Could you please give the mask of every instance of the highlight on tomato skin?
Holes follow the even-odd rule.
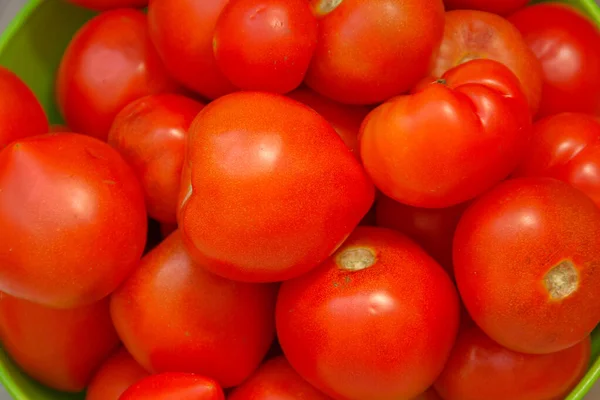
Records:
[[[128,388],[119,398],[119,400],[225,400],[225,396],[221,387],[213,379],[195,374],[187,373],[168,372],[164,373],[151,375],[142,379]]]

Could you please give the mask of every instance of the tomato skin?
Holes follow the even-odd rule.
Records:
[[[473,324],[462,329],[444,370],[435,383],[435,387],[445,400],[507,400],[541,400],[564,399],[586,373],[591,351],[591,343],[589,337],[574,346],[556,353],[541,355],[532,355],[515,352],[501,346],[488,337]]]
[[[446,20],[443,40],[432,70],[433,76],[441,76],[447,71],[466,61],[477,59],[489,59],[503,63],[516,75],[520,82],[529,104],[532,115],[536,114],[539,108],[542,89],[542,69],[540,63],[519,32],[513,25],[504,18],[498,15],[481,11],[465,10],[446,11]]]
[[[444,13],[442,0],[343,0],[333,11],[323,14],[319,20],[318,44],[305,80],[309,87],[325,96],[342,103],[357,104],[374,104],[407,91],[420,79],[427,74],[434,53],[441,41],[444,23]],[[318,0],[313,2],[317,15],[321,14],[322,6],[331,2]]]
[[[108,137],[108,143],[117,149],[133,168],[144,188],[149,216],[161,222],[175,223],[182,168],[185,155],[187,132],[193,120],[205,105],[180,95],[168,94],[146,96],[129,104],[116,116]]]
[[[307,0],[230,0],[221,13],[217,22],[214,35],[213,50],[217,64],[226,77],[237,87],[244,90],[256,90],[280,93],[286,93],[296,88],[302,83],[317,44],[318,24]]]
[[[32,91],[27,86],[17,75],[0,65],[0,95],[0,150],[12,142],[22,138],[48,133],[49,127],[47,118],[44,110]]]
[[[149,373],[140,366],[125,349],[121,347],[109,358],[107,359],[97,371],[86,389],[86,395],[85,400],[118,400],[122,393],[128,388],[135,383],[149,375]]]
[[[166,372],[166,373],[152,375],[143,379],[129,388],[118,400],[222,400],[226,400],[222,390],[216,382],[209,378],[189,373]]]
[[[14,142],[0,153],[0,254],[0,290],[12,295],[51,307],[70,308],[93,303],[106,296],[120,284],[138,263],[146,242],[147,220],[142,190],[131,169],[117,152],[107,144],[87,136],[68,133],[37,136]]]
[[[300,275],[313,268],[328,257],[344,240],[358,224],[374,201],[374,186],[359,163],[325,119],[308,107],[280,95],[258,92],[239,92],[220,98],[205,107],[190,128],[187,156],[182,177],[181,205],[178,215],[179,226],[186,246],[193,259],[214,273],[230,279],[253,282],[281,281]]]
[[[427,390],[441,371],[453,345],[459,324],[459,309],[457,293],[450,279],[440,266],[412,241],[400,233],[385,228],[359,227],[336,253],[319,267],[300,277],[283,283],[278,296],[276,311],[276,322],[278,337],[285,355],[292,366],[304,379],[331,397],[340,400],[413,398]],[[353,272],[346,269],[367,267]]]
[[[26,373],[43,384],[58,390],[70,392],[79,392],[85,388],[95,371],[102,363],[118,346],[119,340],[111,321],[108,300],[104,299],[99,302],[83,307],[65,310],[48,308],[0,292],[0,339],[5,350]]]
[[[529,0],[451,0],[443,0],[447,10],[463,9],[464,10],[476,10],[488,12],[506,16],[526,6]]]
[[[142,8],[148,6],[149,0],[66,0],[79,6],[99,11],[104,11],[112,9],[133,7],[134,8]]]
[[[541,62],[543,73],[543,88],[539,116],[547,116],[563,112],[580,112],[600,115],[600,51],[598,47],[600,40],[600,31],[596,25],[585,16],[570,7],[557,4],[541,4],[527,7],[511,16],[509,20],[518,28],[526,42]]]
[[[146,369],[155,373],[174,371],[188,372],[212,377],[224,387],[230,387],[240,384],[256,369],[269,348],[274,337],[274,310],[276,286],[235,282],[213,275],[189,258],[177,230],[143,258],[140,266],[112,296],[111,311],[115,326],[125,346],[136,360]]]
[[[454,245],[454,263],[455,275],[462,299],[472,318],[489,337],[511,350],[533,354],[545,354],[563,350],[581,341],[590,334],[600,319],[600,304],[594,300],[600,290],[600,271],[597,267],[600,260],[600,210],[585,194],[558,180],[547,178],[520,178],[504,182],[477,199],[464,213],[455,234]]]
[[[443,77],[447,84],[431,83],[415,94],[396,97],[378,107],[368,115],[362,126],[360,136],[361,157],[364,165],[377,187],[386,195],[399,202],[416,207],[437,208],[449,207],[470,200],[508,176],[520,162],[530,138],[531,130],[531,118],[517,78],[502,64],[489,60],[473,60],[448,71]]]

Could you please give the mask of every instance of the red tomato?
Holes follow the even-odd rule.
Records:
[[[4,67],[0,66],[0,103],[0,150],[12,142],[22,138],[48,133],[49,128],[47,118],[45,112],[32,91],[25,85],[18,76]]]
[[[525,40],[541,62],[543,73],[543,84],[542,97],[539,116],[545,116],[567,111],[590,113],[600,115],[600,46],[600,31],[596,25],[585,16],[567,6],[556,4],[545,4],[527,7],[508,18],[519,29]]]
[[[164,223],[160,224],[160,229],[161,235],[163,239],[167,237],[176,230],[178,229],[177,224],[173,224]]]
[[[342,400],[383,399],[402,399],[415,397],[429,388],[442,370],[455,340],[459,322],[459,303],[455,288],[443,269],[411,240],[392,230],[381,228],[359,227],[336,253],[318,268],[298,278],[283,283],[278,296],[276,312],[277,333],[284,353],[292,366],[307,381],[331,397]]]
[[[77,5],[95,10],[104,11],[111,9],[133,7],[142,8],[148,5],[149,0],[66,0],[72,3]]]
[[[117,348],[119,341],[111,321],[108,299],[87,306],[66,310],[53,309],[0,293],[0,338],[3,347],[22,369],[26,373],[43,384],[61,391],[78,392],[85,388],[95,371],[108,356]]]
[[[470,10],[479,10],[506,16],[516,11],[521,8],[525,7],[530,0],[444,0],[445,5],[447,10],[461,9]]]
[[[103,13],[86,23],[73,38],[66,51],[61,63],[57,80],[57,98],[59,107],[68,125],[76,132],[90,135],[105,140],[115,116],[121,109],[134,100],[146,95],[177,90],[176,86],[167,73],[148,36],[146,16],[140,11],[129,9],[120,9]]]
[[[147,221],[142,190],[131,169],[114,149],[99,140],[82,135],[65,133],[58,135],[46,135],[23,139],[5,148],[0,154],[0,266],[0,290],[12,295],[52,307],[69,308],[90,304],[108,295],[126,278],[139,261],[146,239]]]
[[[149,96],[136,100],[124,108],[116,117],[108,137],[108,142],[119,151],[133,168],[145,191],[148,212],[151,217],[161,222],[175,223],[178,197],[186,145],[187,131],[192,122],[204,105],[191,99],[179,95],[164,94]]]
[[[306,77],[306,83],[316,91],[339,102],[358,104],[366,104],[377,103],[407,91],[428,72],[434,51],[438,48],[442,37],[444,22],[444,12],[442,0],[346,0],[342,1],[312,0],[315,13],[320,17],[318,43],[312,62]]]
[[[299,376],[289,364],[285,357],[281,356],[272,359],[266,362],[247,380],[241,385],[232,391],[227,400],[296,400],[300,399],[315,400],[329,400],[329,397],[321,393]]]
[[[563,350],[581,341],[590,334],[600,319],[600,302],[596,301],[600,288],[600,270],[595,266],[600,265],[600,209],[583,193],[560,181],[547,178],[521,178],[504,182],[482,196],[467,209],[458,225],[454,241],[454,262],[455,276],[464,303],[474,321],[495,341],[512,350],[532,354],[545,354]]]
[[[270,346],[274,336],[274,322],[273,317],[276,286],[235,282],[210,274],[190,259],[183,246],[179,232],[175,232],[142,259],[141,265],[131,276],[112,296],[111,311],[115,326],[125,346],[139,363],[148,370],[156,373],[172,371],[196,373],[214,378],[225,388],[240,384],[257,368]]]
[[[125,391],[119,400],[225,400],[223,391],[215,381],[209,378],[193,374],[172,372],[154,375],[143,379]]]
[[[149,375],[150,374],[138,364],[124,348],[121,348],[104,362],[95,374],[86,391],[86,395],[85,400],[118,400],[122,393],[128,388],[135,383]]]
[[[587,370],[591,349],[589,337],[574,346],[560,352],[544,355],[532,355],[520,353],[504,348],[485,335],[481,330],[473,324],[461,330],[448,362],[443,372],[436,382],[435,387],[445,400],[537,400],[564,399],[585,374]]]
[[[475,60],[456,67],[445,74],[443,83],[431,83],[415,94],[394,98],[375,109],[366,119],[362,126],[360,142],[362,159],[365,167],[379,189],[388,196],[399,202],[417,207],[439,208],[452,206],[473,198],[491,187],[509,175],[521,160],[530,136],[531,120],[527,105],[516,77],[502,64],[489,60]]]
[[[581,190],[594,200],[596,204],[600,207],[600,120],[586,114],[572,113],[564,113],[542,119],[535,123],[533,129],[533,142],[527,154],[519,168],[512,175],[517,176],[546,176],[562,180]]]
[[[308,107],[280,95],[256,92],[240,92],[223,97],[205,107],[190,128],[187,159],[184,168],[178,224],[191,256],[212,272],[230,279],[260,282],[285,280],[305,273],[327,258],[344,240],[358,224],[373,203],[374,195],[373,185],[359,163],[325,119]]]
[[[286,93],[296,88],[302,83],[317,44],[318,24],[307,0],[230,0],[223,10],[216,25],[213,42],[213,49],[217,64],[228,79],[237,87],[244,90],[260,90],[281,93]]]
[[[443,400],[436,391],[432,388],[431,388],[424,393],[418,396],[414,399],[412,400]]]
[[[148,10],[149,29],[152,40],[166,67],[173,76],[189,88],[208,98],[216,98],[235,90],[234,86],[228,81],[219,69],[213,56],[213,36],[218,17],[229,0],[151,0]]]
[[[479,11],[458,10],[446,12],[446,21],[443,41],[432,71],[434,76],[441,76],[450,69],[465,62],[475,59],[491,59],[505,64],[519,78],[524,92],[528,100],[532,114],[536,114],[539,107],[542,88],[542,72],[540,63],[517,29],[504,18],[495,14]]]

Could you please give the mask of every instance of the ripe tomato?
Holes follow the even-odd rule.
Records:
[[[177,224],[160,223],[160,232],[163,239],[167,237],[176,230],[178,229]]]
[[[282,283],[278,297],[276,311],[277,333],[284,353],[292,366],[307,381],[331,397],[342,400],[413,398],[428,389],[442,370],[454,342],[459,322],[459,306],[457,293],[451,281],[441,267],[413,242],[400,233],[385,228],[359,227],[336,253],[319,267],[301,277]]]
[[[432,388],[430,388],[430,389],[413,399],[414,400],[443,400],[436,391]]]
[[[59,107],[68,126],[76,132],[93,136],[105,140],[115,116],[121,109],[132,101],[146,95],[177,90],[176,86],[167,73],[149,39],[146,16],[140,11],[129,9],[120,9],[103,13],[89,21],[79,30],[70,43],[60,64],[57,81],[57,99]]]
[[[182,373],[170,372],[150,376],[145,378],[128,388],[118,400],[226,400],[222,390],[214,380],[206,377],[188,373]]]
[[[178,80],[189,88],[208,98],[216,98],[235,90],[234,86],[229,82],[218,68],[213,53],[213,36],[218,17],[229,0],[151,0],[148,10],[148,16],[150,36],[168,71]]]
[[[260,90],[281,93],[286,93],[296,88],[302,83],[317,44],[318,24],[307,0],[230,0],[223,10],[218,20],[214,34],[213,49],[217,64],[228,79],[237,87],[244,90]]]
[[[105,11],[111,9],[132,7],[136,8],[142,8],[148,5],[149,0],[66,0],[72,3],[77,5],[95,10],[101,11]]]
[[[444,12],[442,0],[346,0],[342,1],[312,0],[315,13],[320,17],[318,43],[312,62],[306,77],[306,83],[314,90],[339,102],[357,104],[369,104],[384,101],[391,97],[407,91],[428,72],[433,54],[438,47],[442,37],[444,22]]]
[[[109,312],[109,302],[105,300],[83,307],[65,310],[47,308],[0,292],[0,338],[3,347],[24,372],[45,385],[61,391],[78,392],[84,389],[101,363],[118,347],[119,340],[112,324]]]
[[[228,400],[295,400],[299,399],[322,400],[329,400],[330,398],[316,389],[298,375],[283,356],[279,356],[266,362],[248,379],[241,385],[234,389],[228,397]]]
[[[273,317],[276,286],[269,285],[241,283],[227,280],[209,273],[200,265],[194,264],[185,251],[178,230],[145,256],[140,266],[122,286],[112,295],[111,310],[114,324],[124,344],[132,355],[144,368],[155,373],[174,371],[197,373],[215,378],[224,388],[240,384],[257,368],[270,346],[274,336],[274,322]]]
[[[470,325],[461,330],[446,367],[435,383],[435,387],[445,400],[538,400],[563,399],[586,373],[590,357],[591,347],[589,337],[574,346],[562,351],[545,355],[532,355],[520,353],[504,348],[485,335],[476,325]]]
[[[586,17],[568,6],[556,4],[541,4],[528,7],[511,16],[509,20],[519,29],[525,40],[541,62],[543,73],[543,84],[540,117],[568,111],[590,113],[600,115],[600,47],[600,31],[596,25]]]
[[[107,144],[88,136],[65,133],[27,138],[13,143],[0,153],[0,256],[0,289],[8,294],[52,307],[69,308],[90,304],[106,296],[118,286],[138,263],[146,240],[147,220],[142,189],[130,168],[118,153]]]
[[[531,0],[443,0],[447,10],[463,9],[468,10],[480,10],[505,16],[510,14],[525,6]]]
[[[187,131],[192,122],[204,105],[184,96],[169,94],[149,96],[136,100],[124,108],[116,117],[108,137],[108,142],[119,151],[132,167],[144,188],[149,215],[160,222],[175,223],[178,197],[186,145]]]
[[[530,106],[532,115],[536,114],[539,107],[542,88],[542,71],[540,63],[517,29],[504,18],[494,14],[481,11],[463,10],[447,11],[443,41],[432,71],[434,76],[441,76],[448,70],[467,61],[475,59],[491,59],[505,64],[519,79]]]
[[[395,97],[369,113],[362,126],[360,140],[361,154],[364,165],[377,186],[383,193],[399,202],[417,207],[439,208],[452,206],[468,200],[480,194],[508,176],[521,160],[530,136],[531,119],[526,102],[518,81],[508,68],[497,62],[489,60],[473,60],[448,71],[443,77],[443,83],[430,83],[412,95]]]
[[[18,76],[4,67],[0,66],[0,103],[0,150],[12,142],[22,138],[48,133],[49,128],[47,118],[45,112],[32,91],[25,85]]]
[[[123,392],[132,385],[150,374],[138,364],[124,348],[121,348],[102,364],[87,387],[85,400],[118,400]]]
[[[600,209],[583,193],[560,181],[548,178],[520,178],[502,183],[476,200],[463,215],[455,234],[454,247],[454,264],[456,280],[464,303],[474,321],[495,341],[512,350],[532,354],[544,354],[563,350],[576,344],[589,335],[600,319],[600,303],[596,300],[600,286]]]
[[[191,257],[216,274],[235,280],[261,282],[285,280],[300,275],[313,268],[328,257],[344,240],[358,224],[373,203],[374,191],[373,185],[359,163],[325,119],[308,107],[280,95],[256,92],[239,92],[220,98],[204,108],[190,128],[187,161],[184,166],[178,223]]]

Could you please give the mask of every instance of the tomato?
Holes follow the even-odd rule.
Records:
[[[161,235],[163,239],[167,237],[176,230],[178,229],[177,224],[173,224],[164,223],[160,224],[160,229]]]
[[[111,322],[108,299],[87,306],[66,310],[47,308],[0,292],[0,338],[3,347],[20,368],[30,376],[43,384],[58,390],[70,392],[78,392],[84,389],[101,363],[118,347],[119,340]]]
[[[120,9],[103,13],[89,21],[79,30],[70,43],[60,64],[57,81],[57,99],[59,107],[68,126],[76,132],[93,136],[105,140],[115,116],[124,107],[132,101],[149,94],[175,91],[177,86],[168,75],[148,36],[146,16],[140,11],[129,9]]]
[[[145,378],[133,385],[123,393],[119,400],[222,400],[226,400],[222,390],[215,381],[209,378],[193,374],[170,372],[150,376]]]
[[[27,138],[13,143],[0,153],[0,258],[0,289],[8,294],[52,307],[67,308],[90,304],[106,296],[118,286],[138,263],[146,240],[147,221],[142,190],[131,169],[114,149],[99,140],[82,135],[65,133]]]
[[[298,278],[283,283],[279,292],[276,309],[276,322],[278,337],[285,355],[293,368],[307,381],[331,397],[342,400],[413,398],[427,390],[442,370],[454,342],[459,322],[459,305],[456,290],[444,270],[418,246],[404,235],[389,229],[359,226],[336,253],[319,267]]]
[[[321,393],[298,375],[283,356],[280,356],[267,361],[247,380],[241,385],[234,389],[228,397],[228,400],[295,400],[299,399],[322,400],[329,400],[329,397]]]
[[[436,391],[432,388],[420,395],[413,399],[414,400],[443,400]]]
[[[382,192],[396,201],[416,207],[439,208],[452,206],[473,198],[508,176],[521,160],[530,136],[531,118],[518,81],[508,68],[497,62],[489,60],[473,60],[450,70],[443,77],[442,83],[432,83],[413,94],[394,98],[372,111],[362,124],[360,142],[363,164],[377,186]]]
[[[296,88],[302,83],[317,44],[318,24],[307,0],[230,0],[221,13],[215,28],[213,47],[217,64],[228,79],[237,87],[244,90],[260,90],[281,93],[286,93]]]
[[[433,54],[437,50],[443,34],[444,18],[443,4],[441,0],[346,0],[342,1],[312,0],[313,7],[319,18],[319,29],[318,42],[311,65],[306,76],[306,83],[314,90],[339,102],[357,104],[366,104],[377,103],[407,91],[420,79],[427,74]]]
[[[581,190],[594,200],[596,204],[600,207],[600,121],[592,116],[578,113],[563,113],[544,118],[535,123],[533,127],[533,140],[527,155],[512,176],[546,176],[562,180]]]
[[[150,374],[138,364],[124,348],[121,348],[103,363],[94,376],[87,388],[85,400],[118,400],[122,393],[128,388],[135,383],[149,375]]]
[[[70,128],[65,125],[61,124],[52,124],[51,126],[50,124],[49,131],[51,133],[73,133],[73,132]]]
[[[481,11],[460,10],[446,12],[446,21],[443,41],[432,71],[433,75],[440,76],[450,69],[465,62],[475,59],[491,59],[505,64],[519,79],[530,106],[532,115],[536,114],[539,108],[542,86],[542,71],[540,63],[519,32],[513,25],[504,18],[494,14]]]
[[[600,30],[592,21],[574,9],[567,6],[556,4],[541,4],[528,7],[511,16],[509,20],[518,28],[526,42],[541,62],[543,73],[543,87],[539,116],[546,116],[566,111],[590,113],[600,115],[600,50],[598,46],[600,42]]]
[[[72,3],[77,5],[95,10],[101,11],[105,11],[111,9],[133,7],[142,8],[148,5],[149,0],[66,0]]]
[[[192,262],[184,248],[178,230],[145,256],[140,266],[112,296],[111,311],[115,326],[125,346],[136,360],[146,369],[155,373],[174,371],[196,373],[214,378],[225,388],[240,384],[257,368],[270,346],[274,336],[274,309],[276,286],[235,282],[224,279],[207,272],[202,266]]]
[[[108,143],[117,149],[134,169],[144,188],[148,212],[150,216],[159,221],[169,223],[175,223],[182,168],[185,155],[187,132],[192,122],[204,105],[180,95],[163,94],[148,96],[137,100],[128,105],[117,115],[108,136]]]
[[[213,53],[213,36],[218,17],[229,0],[151,0],[148,10],[148,16],[150,36],[168,71],[178,80],[189,88],[210,99],[216,98],[235,90],[234,86],[225,77],[217,66]]]
[[[374,195],[373,185],[359,163],[325,119],[308,107],[280,95],[257,92],[239,92],[220,98],[204,108],[190,128],[187,159],[184,166],[180,207],[178,216],[179,226],[190,255],[213,273],[235,280],[261,282],[285,280],[305,273],[327,258],[344,240],[358,224],[373,203]]]
[[[435,387],[445,400],[539,400],[564,399],[585,374],[587,370],[591,349],[589,337],[574,346],[560,352],[543,355],[534,355],[519,353],[505,348],[493,341],[473,324],[461,330],[448,362],[443,372],[436,382]]]
[[[447,10],[461,9],[472,10],[479,10],[506,16],[526,6],[529,0],[443,0]]]
[[[0,66],[0,97],[0,150],[12,142],[19,139],[31,136],[39,135],[47,133],[49,129],[47,117],[42,107],[33,93],[19,77],[9,70]]]
[[[464,303],[474,321],[495,341],[511,350],[534,354],[544,354],[561,351],[585,339],[600,320],[600,303],[595,301],[600,288],[600,210],[585,194],[560,181],[548,178],[521,178],[504,182],[482,196],[467,209],[458,225],[454,241],[454,266],[456,280]]]

